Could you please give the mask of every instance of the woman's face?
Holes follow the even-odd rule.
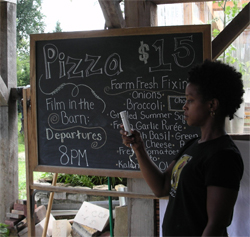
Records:
[[[210,116],[210,105],[209,101],[205,102],[202,100],[202,96],[203,95],[199,94],[198,88],[195,84],[189,83],[186,88],[185,94],[186,96],[186,101],[183,107],[184,113],[184,117],[187,122],[188,126],[197,126],[201,127],[205,125],[209,120]]]

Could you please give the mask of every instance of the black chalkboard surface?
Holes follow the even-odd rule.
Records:
[[[130,122],[133,128],[140,131],[151,158],[161,170],[165,169],[188,139],[198,136],[199,130],[187,126],[183,117],[182,107],[185,101],[184,93],[187,82],[187,73],[193,65],[201,62],[206,58],[210,58],[210,38],[204,32],[210,32],[210,26],[204,24],[203,26],[167,27],[158,27],[109,31],[110,35],[101,31],[94,34],[90,32],[78,33],[35,35],[30,37],[33,41],[35,58],[34,69],[35,73],[30,85],[35,93],[37,128],[38,166],[65,167],[72,171],[75,167],[83,170],[93,170],[92,174],[98,174],[100,170],[108,170],[111,177],[113,171],[139,171],[139,165],[131,150],[123,145],[119,132],[121,121],[119,113],[124,110],[128,111]]]

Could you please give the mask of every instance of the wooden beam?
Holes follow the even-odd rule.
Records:
[[[237,37],[247,28],[250,23],[250,3],[248,3],[242,10],[224,29],[212,42],[212,60],[216,60]]]
[[[5,215],[18,198],[18,144],[17,137],[18,133],[17,122],[17,106],[16,101],[10,100],[10,90],[17,87],[16,64],[16,5],[14,2],[6,1],[0,1],[0,74],[2,78],[0,80],[0,98],[1,102],[0,111],[0,184],[0,198],[1,202],[0,209],[0,222],[4,223]]]
[[[31,163],[29,155],[30,154],[29,150],[33,150],[29,143],[30,138],[29,136],[30,120],[29,120],[31,112],[30,113],[30,108],[32,108],[28,105],[28,101],[30,98],[30,88],[24,88],[23,91],[23,106],[24,124],[24,128],[25,148],[25,154],[26,160],[25,164],[26,172],[26,186],[27,206],[27,216],[28,232],[28,236],[35,236],[35,220],[33,217],[33,206],[32,200],[34,191],[30,187],[33,183],[34,182],[33,175],[33,171]]]
[[[157,5],[149,1],[145,0],[139,0],[133,1],[129,0],[125,0],[124,5],[125,3],[125,17],[126,27],[138,27],[153,26],[157,26]]]
[[[6,106],[8,105],[9,91],[5,83],[1,77],[0,75],[0,106]]]
[[[41,190],[53,192],[57,192],[76,193],[83,193],[88,195],[101,196],[123,197],[133,198],[146,199],[158,199],[150,190],[148,186],[144,190],[140,190],[144,188],[138,188],[140,192],[137,191],[133,192],[130,191],[126,192],[115,191],[105,190],[85,189],[79,188],[66,187],[56,186],[50,186],[39,184],[34,184],[30,185],[30,190]],[[140,178],[141,182],[144,182],[144,180]],[[168,197],[164,197],[163,199],[168,199]]]
[[[98,0],[102,10],[106,23],[106,27],[110,28],[108,29],[115,28],[124,28],[125,26],[125,20],[124,20],[120,6],[120,0],[108,0],[110,1],[104,0]]]
[[[185,3],[187,4],[183,4],[183,11],[184,21],[184,25],[192,25],[193,21],[193,16],[192,3]]]

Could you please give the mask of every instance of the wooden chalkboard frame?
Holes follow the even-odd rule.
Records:
[[[207,59],[211,59],[211,25],[193,25],[191,26],[160,27],[129,28],[97,31],[77,32],[73,32],[42,34],[35,34],[30,36],[30,77],[31,82],[30,99],[31,103],[29,109],[27,127],[28,125],[27,138],[28,148],[27,154],[29,158],[29,166],[30,170],[44,172],[63,173],[85,175],[92,175],[116,177],[142,178],[142,175],[140,171],[119,170],[105,169],[96,169],[72,167],[67,167],[43,165],[39,165],[38,160],[38,146],[37,117],[37,112],[36,108],[37,104],[36,97],[36,42],[41,41],[64,39],[72,39],[83,38],[123,36],[144,35],[165,34],[188,33],[202,33],[203,37],[203,60]]]

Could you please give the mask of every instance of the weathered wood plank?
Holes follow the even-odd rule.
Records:
[[[118,0],[112,0],[108,1],[102,0],[98,0],[102,10],[106,23],[106,27],[110,29],[115,28],[121,28],[125,27],[125,20],[124,20],[120,6],[120,1]]]
[[[27,123],[27,143],[24,144],[28,146],[28,149],[27,160],[30,170],[33,172],[34,168],[37,166],[38,162],[38,154],[37,133],[37,121],[36,108],[37,104],[36,99],[36,70],[35,72],[36,59],[35,50],[31,50],[30,55],[30,79],[32,83],[31,84],[32,86],[28,92],[26,100],[30,100],[30,105],[26,107],[28,125]],[[35,41],[30,36],[30,49],[35,48]],[[29,182],[33,183],[33,175],[32,173],[32,178]],[[31,178],[31,174],[30,172],[30,176]]]
[[[248,3],[242,10],[225,28],[212,42],[212,60],[216,60],[237,37],[247,28],[250,23],[250,3]]]
[[[8,104],[9,91],[5,83],[1,77],[0,75],[0,106],[7,106]]]
[[[34,168],[34,171],[44,172],[61,173],[73,174],[84,175],[93,175],[93,169],[86,168],[68,167],[49,166],[39,165]],[[110,170],[106,169],[99,169],[98,171],[98,175],[101,176],[123,177],[125,177],[141,178],[143,177],[141,172],[140,171],[136,171],[118,170],[112,170],[112,174],[111,175]],[[38,158],[34,159],[37,160],[37,159]]]
[[[51,192],[50,195],[48,204],[47,209],[45,222],[43,232],[42,237],[46,237],[47,233],[48,226],[51,213],[52,206],[54,197],[54,192]],[[58,175],[58,173],[55,173],[53,176],[52,186],[56,186],[57,179]]]
[[[192,3],[185,3],[187,4],[183,4],[183,11],[184,21],[184,25],[192,25],[193,21],[193,14],[192,7]]]
[[[157,5],[149,1],[142,0],[138,1],[135,1],[125,0],[125,17],[126,27],[138,27],[153,26],[157,26]]]
[[[34,236],[35,234],[35,219],[33,218],[32,205],[32,198],[34,190],[33,191],[30,187],[33,183],[33,171],[30,165],[29,149],[31,149],[30,146],[29,142],[28,119],[28,112],[29,106],[27,102],[30,97],[30,90],[29,88],[27,89],[23,89],[23,104],[24,124],[24,132],[25,144],[26,170],[26,185],[27,205],[27,216],[28,232],[29,236]]]
[[[135,187],[132,188],[132,191],[124,192],[115,191],[103,190],[88,189],[80,188],[65,187],[57,186],[50,186],[38,184],[30,184],[30,189],[35,190],[40,190],[53,192],[57,192],[78,193],[84,193],[88,195],[105,196],[119,197],[123,197],[145,199],[158,199],[151,191],[147,185],[145,182],[145,188],[144,187],[144,183],[145,181],[143,179],[131,179],[129,180],[133,180],[132,183],[135,180],[140,180],[137,182],[140,182],[140,186],[137,188]],[[164,199],[168,199],[168,197],[164,197],[166,198],[161,198]],[[142,188],[140,190],[139,187],[140,187]]]
[[[0,120],[1,124],[0,129],[0,201],[1,199],[0,208],[0,222],[4,223],[5,213],[9,212],[10,208],[18,198],[18,176],[17,131],[18,133],[17,124],[17,109],[15,100],[9,100],[10,90],[12,88],[16,88],[17,83],[16,76],[16,4],[5,1],[0,1],[0,23],[1,27],[0,32],[0,73],[1,77],[0,82],[1,99],[0,114]]]
[[[233,133],[229,134],[233,140],[246,141],[250,141],[250,134],[231,134]]]

